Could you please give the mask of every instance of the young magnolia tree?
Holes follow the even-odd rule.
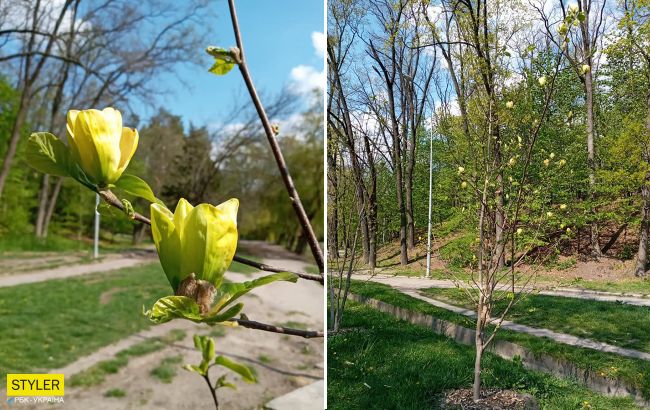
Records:
[[[474,401],[481,398],[481,375],[483,354],[495,337],[504,319],[513,305],[534,289],[534,273],[523,274],[516,269],[539,243],[538,233],[555,224],[567,235],[571,230],[563,225],[557,215],[566,210],[566,204],[554,204],[545,186],[551,175],[560,172],[567,161],[554,153],[541,151],[536,144],[548,118],[563,58],[563,48],[567,47],[571,26],[578,26],[585,16],[577,7],[569,7],[566,14],[556,26],[561,39],[559,47],[536,44],[534,37],[517,37],[525,26],[527,35],[534,31],[534,22],[526,19],[526,7],[521,3],[511,2],[507,5],[483,0],[443,1],[437,16],[427,16],[431,29],[431,43],[440,49],[446,61],[458,108],[457,114],[449,114],[449,110],[440,109],[437,132],[447,142],[451,156],[457,167],[457,176],[467,211],[475,223],[476,241],[471,250],[474,254],[471,279],[466,283],[457,283],[476,306],[475,364],[473,390]],[[442,95],[443,103],[449,104],[449,100]]]
[[[255,89],[246,61],[234,1],[229,0],[229,9],[237,45],[229,49],[208,46],[207,52],[216,59],[210,71],[218,75],[226,75],[235,65],[239,69],[262,124],[291,202],[321,273],[314,275],[261,264],[236,255],[238,235],[237,226],[238,200],[234,198],[216,206],[205,203],[193,205],[183,198],[179,200],[173,212],[159,200],[146,182],[137,176],[125,172],[138,146],[139,136],[137,130],[123,126],[121,113],[115,108],[70,110],[67,115],[67,144],[53,134],[46,132],[32,133],[27,149],[28,162],[36,169],[50,175],[72,178],[102,197],[106,205],[123,211],[130,219],[151,225],[152,234],[162,267],[171,287],[171,294],[160,299],[144,313],[153,323],[162,323],[177,319],[184,319],[213,326],[219,324],[306,337],[323,337],[323,331],[302,330],[276,326],[251,320],[242,313],[245,305],[237,300],[255,288],[277,281],[296,282],[299,278],[323,283],[323,257],[316,237],[300,200],[276,137],[278,130],[272,126]],[[207,371],[214,366],[222,366],[241,375],[245,381],[253,382],[255,378],[247,367],[222,356],[215,356],[213,339],[196,337],[195,345],[202,353],[203,361],[198,365],[185,366],[202,376],[211,390],[215,406],[219,406],[216,394],[218,387],[234,387],[223,376],[212,382]],[[224,274],[233,260],[273,273],[242,284],[228,281]],[[150,202],[150,219],[135,211],[124,195],[142,198]]]

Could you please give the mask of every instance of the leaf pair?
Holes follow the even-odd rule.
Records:
[[[194,345],[202,354],[202,359],[200,365],[190,365],[188,364],[182,367],[189,371],[195,372],[207,378],[210,366],[222,366],[236,373],[242,377],[245,382],[254,384],[257,380],[251,368],[220,355],[216,356],[214,339],[206,336],[194,335]],[[214,388],[215,390],[221,387],[228,387],[236,390],[236,386],[226,380],[226,375],[222,375],[215,384]]]
[[[229,321],[241,312],[244,304],[238,303],[229,307],[233,302],[253,289],[277,281],[285,281],[296,282],[298,278],[294,273],[282,272],[261,277],[257,279],[240,283],[224,283],[217,289],[216,302],[211,310],[205,315],[200,315],[200,309],[196,301],[191,298],[183,296],[169,296],[159,299],[150,310],[143,310],[144,314],[154,323],[164,323],[179,318],[190,320],[197,323],[205,323],[211,325]]]
[[[234,51],[219,47],[209,46],[206,50],[206,52],[215,58],[215,62],[209,70],[212,73],[218,75],[224,75],[231,71],[235,64],[237,64],[237,58]]]

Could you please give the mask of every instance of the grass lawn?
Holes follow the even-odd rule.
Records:
[[[591,290],[622,293],[635,293],[647,295],[650,295],[650,278],[644,279],[639,278],[631,279],[624,278],[615,282],[609,281],[598,281],[578,279],[562,283],[562,286],[581,288]]]
[[[258,269],[238,262],[233,261],[228,269],[228,271],[245,274],[245,275],[249,275],[253,273],[258,272]],[[261,262],[260,258],[246,253],[242,253],[237,255],[239,256],[256,262]]]
[[[149,327],[150,323],[142,314],[142,306],[150,307],[156,299],[170,293],[171,289],[159,264],[153,263],[148,265],[124,269],[114,272],[93,274],[80,277],[29,284],[0,289],[0,328],[3,332],[0,342],[0,364],[2,383],[7,373],[31,373],[63,366],[106,345]]]
[[[618,303],[602,302],[570,298],[539,295],[527,295],[513,306],[507,315],[507,319],[517,323],[546,328],[559,332],[575,335],[627,348],[650,352],[650,307],[633,306]],[[424,295],[456,305],[471,309],[475,308],[464,291],[457,289],[441,289],[431,288],[420,292]],[[504,299],[495,304],[495,316],[505,308],[508,301]]]
[[[328,408],[333,409],[433,409],[437,396],[446,390],[471,386],[473,373],[474,351],[472,347],[460,345],[427,329],[404,322],[368,307],[350,302],[346,309],[342,326],[351,330],[328,338]],[[630,409],[637,408],[630,399],[604,397],[574,383],[540,373],[525,370],[520,364],[502,359],[487,353],[483,362],[484,386],[511,389],[532,394],[536,397],[542,409]]]
[[[521,345],[538,354],[547,354],[557,358],[569,361],[584,369],[591,369],[604,376],[620,378],[640,389],[646,398],[650,398],[650,362],[623,357],[612,354],[599,352],[591,349],[584,349],[557,343],[545,338],[539,338],[532,336],[501,329],[497,337]],[[464,316],[431,305],[425,302],[403,294],[386,285],[369,282],[353,281],[351,291],[358,294],[384,301],[393,305],[429,314],[473,329],[475,325],[473,320]],[[555,317],[559,323],[568,312],[563,312],[560,316]]]

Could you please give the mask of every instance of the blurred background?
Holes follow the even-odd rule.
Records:
[[[226,1],[186,1],[66,0],[44,1],[1,0],[0,5],[0,235],[0,251],[91,249],[95,195],[72,180],[43,175],[31,169],[24,159],[23,145],[32,131],[48,131],[64,139],[67,110],[113,106],[122,112],[125,126],[138,128],[141,143],[127,171],[141,176],[172,210],[180,196],[194,203],[206,202],[217,204],[231,197],[240,198],[240,237],[270,241],[300,254],[307,248],[256,115],[237,69],[220,78],[208,72],[212,58],[203,51],[208,44],[229,47],[234,44]],[[280,128],[280,141],[307,212],[320,238],[323,231],[323,177],[322,90],[324,82],[323,2],[284,1],[281,8],[271,2],[242,2],[239,12],[250,69],[270,117]],[[131,247],[149,241],[148,229],[119,215],[101,217],[101,248]],[[133,201],[135,210],[148,215],[147,202]]]

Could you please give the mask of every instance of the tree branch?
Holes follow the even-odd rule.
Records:
[[[262,104],[260,100],[253,82],[246,62],[241,34],[235,8],[234,0],[228,1],[232,24],[237,46],[239,52],[236,58],[239,69],[262,124],[276,162],[292,204],[309,244],[314,258],[321,273],[324,272],[324,257],[317,238],[314,232],[309,219],[305,211],[295,186],[272,127]]]
[[[303,330],[284,327],[280,326],[270,325],[263,323],[255,321],[242,319],[236,319],[232,321],[235,321],[240,326],[258,330],[261,330],[276,333],[291,335],[296,336],[300,336],[304,338],[317,338],[324,337],[324,332],[320,331]]]

